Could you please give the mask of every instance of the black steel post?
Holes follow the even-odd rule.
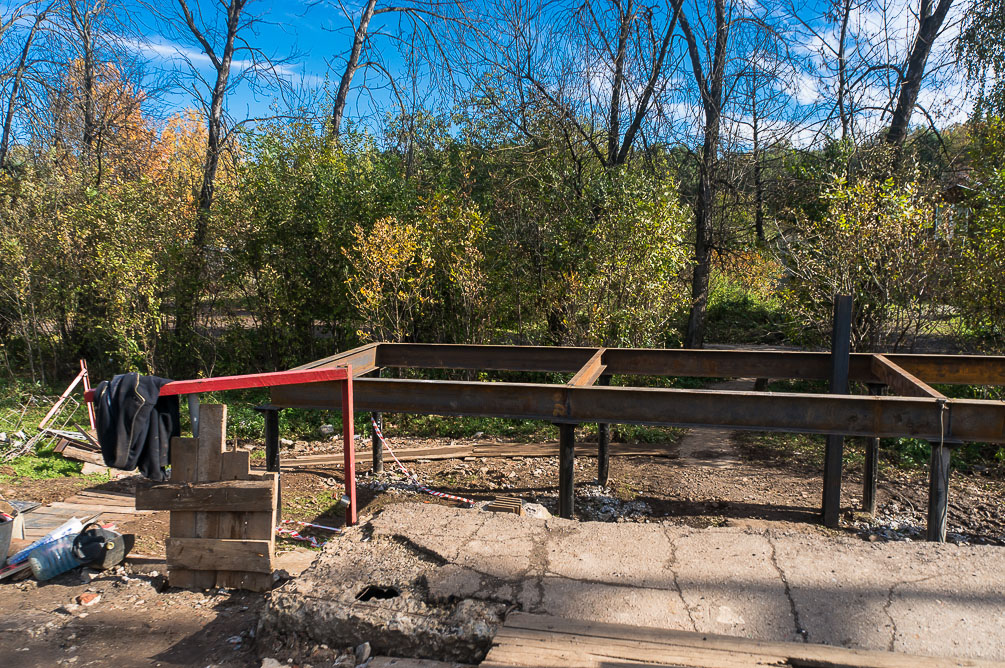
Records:
[[[372,438],[372,469],[375,474],[383,472],[383,447],[380,438],[378,437],[377,430],[373,429],[371,424]],[[383,432],[383,420],[382,413],[378,412],[371,413],[372,420],[376,422],[379,429]]]
[[[574,477],[575,455],[575,424],[559,424],[560,434],[559,494],[559,514],[561,518],[572,519],[574,514]]]
[[[862,504],[864,512],[874,516],[876,512],[878,471],[878,462],[880,439],[874,437],[865,439],[866,450],[864,467],[863,490]],[[868,383],[869,395],[879,396],[884,393],[885,385],[877,383]]]
[[[598,484],[605,487],[608,483],[609,477],[609,456],[610,434],[610,423],[598,423]],[[600,386],[607,386],[610,384],[610,375],[603,375],[598,380]]]
[[[952,449],[949,443],[941,443],[931,442],[929,494],[927,529],[927,540],[934,542],[945,542],[947,529],[948,505],[948,486],[950,474],[950,458]]]
[[[850,342],[852,307],[852,296],[843,295],[835,297],[832,339],[830,394],[847,394],[849,388]],[[844,436],[839,434],[830,434],[827,438],[825,457],[822,506],[823,523],[829,527],[837,527],[839,519],[843,449]]]
[[[383,472],[383,449],[382,444],[376,430],[371,425],[372,439],[372,469],[374,474]],[[381,412],[371,412],[372,420],[376,422],[382,433],[383,430],[383,421]],[[381,374],[380,368],[373,373],[375,377],[379,378]]]
[[[188,408],[193,437],[198,439],[199,433],[199,408],[200,406],[198,394],[188,394],[187,397]]]
[[[280,465],[279,440],[279,410],[274,408],[259,409],[264,415],[264,436],[266,452],[266,471],[274,472],[281,477]],[[280,479],[277,492],[277,499],[276,517],[279,521],[282,505],[281,498],[282,488]]]

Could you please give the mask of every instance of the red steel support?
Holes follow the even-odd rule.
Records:
[[[264,388],[320,382],[345,380],[350,377],[345,366],[314,370],[297,370],[229,376],[169,382],[160,388],[159,396],[167,396],[239,389]],[[85,400],[91,403],[94,399],[94,390],[85,392]]]
[[[357,504],[355,478],[354,424],[353,390],[352,369],[350,364],[344,368],[346,377],[342,385],[342,411],[344,454],[344,472],[346,492],[348,499],[348,505],[346,509],[346,526],[354,526],[357,521]]]

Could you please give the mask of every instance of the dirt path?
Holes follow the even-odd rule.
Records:
[[[740,467],[743,463],[734,445],[734,431],[722,428],[693,428],[678,444],[680,465],[721,468]],[[754,379],[738,379],[711,385],[707,389],[718,390],[749,391],[754,387]]]

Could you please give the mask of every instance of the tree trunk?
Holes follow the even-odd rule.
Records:
[[[14,109],[22,80],[27,67],[27,61],[33,41],[40,25],[51,7],[51,5],[37,15],[30,31],[25,41],[11,85],[11,90],[3,126],[2,137],[0,137],[0,170],[6,166]]]
[[[221,153],[224,118],[223,109],[241,14],[245,3],[237,0],[228,5],[227,35],[222,57],[218,59],[209,44],[197,29],[184,2],[180,3],[186,14],[190,28],[203,45],[217,72],[217,76],[211,95],[210,113],[207,122],[207,148],[202,180],[197,207],[196,222],[189,250],[190,255],[185,275],[180,278],[181,282],[175,310],[175,336],[183,349],[191,344],[194,334],[200,292],[205,276],[206,256],[210,218],[215,192],[215,185]]]
[[[837,101],[842,131],[842,142],[848,138],[850,130],[850,115],[846,107],[847,65],[846,50],[847,32],[851,8],[851,0],[844,0],[842,10],[838,52],[838,90]]]
[[[940,0],[933,14],[932,7],[932,0],[922,0],[919,15],[919,26],[917,35],[906,64],[906,70],[900,83],[900,91],[897,104],[892,117],[890,127],[886,137],[888,143],[898,146],[902,145],[906,137],[912,113],[916,104],[929,54],[946,16],[952,4],[952,0]]]
[[[624,67],[627,44],[630,35],[631,27],[633,6],[630,0],[620,17],[620,26],[617,52],[615,56],[613,83],[610,102],[608,136],[607,167],[617,164],[620,146],[620,112],[621,96],[624,78]]]
[[[725,17],[724,0],[715,0],[715,46],[712,65],[707,77],[703,72],[700,54],[694,34],[684,13],[680,11],[683,0],[674,0],[673,4],[678,16],[688,49],[694,78],[701,94],[705,118],[704,139],[699,175],[698,191],[695,208],[695,262],[692,281],[692,304],[684,342],[686,348],[702,348],[704,338],[712,254],[712,218],[715,195],[714,189],[722,102],[722,92],[729,27]]]
[[[699,178],[698,193],[695,210],[696,225],[695,244],[695,263],[692,281],[692,304],[684,344],[684,348],[702,348],[704,339],[712,255],[712,210],[714,205],[713,174],[718,142],[719,118],[718,111],[706,109],[706,124]]]
[[[755,233],[756,241],[759,245],[763,245],[765,241],[764,226],[764,190],[762,176],[762,166],[759,141],[759,118],[757,108],[757,82],[755,77],[752,95],[752,119],[753,157],[754,163],[753,168],[755,195]]]
[[[363,44],[368,36],[368,27],[375,11],[376,0],[368,0],[367,4],[363,11],[359,25],[355,32],[353,43],[348,61],[337,91],[332,113],[331,126],[332,136],[337,139],[343,118],[348,94],[353,77],[359,66],[359,59]]]

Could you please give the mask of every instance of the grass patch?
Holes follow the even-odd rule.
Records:
[[[51,449],[41,451],[14,459],[0,467],[0,481],[4,481],[16,479],[30,479],[34,480],[81,476],[82,463],[63,458],[60,454],[52,452]]]

